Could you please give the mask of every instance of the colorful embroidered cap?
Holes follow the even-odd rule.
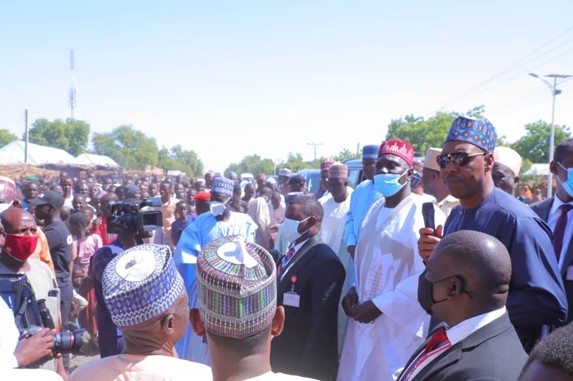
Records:
[[[240,339],[259,333],[271,325],[275,313],[277,296],[275,263],[271,255],[263,248],[257,244],[246,242],[244,237],[235,235],[219,238],[208,244],[198,255],[196,272],[198,283],[198,298],[200,315],[207,331],[222,336]]]
[[[441,154],[442,150],[441,148],[439,148],[431,147],[427,149],[423,165],[424,168],[427,168],[436,171],[440,172],[440,168],[437,163],[437,159],[435,158]]]
[[[230,179],[219,176],[214,178],[212,183],[211,190],[212,192],[216,192],[233,197],[234,182]]]
[[[379,150],[378,157],[388,154],[397,156],[405,160],[409,167],[413,167],[414,151],[412,147],[409,143],[402,140],[397,139],[393,139],[385,142],[381,145]]]
[[[494,157],[494,161],[502,164],[506,166],[512,170],[515,176],[519,176],[520,171],[522,162],[522,159],[519,153],[508,147],[499,146],[501,147],[495,147],[493,153]]]
[[[335,163],[331,165],[329,172],[329,178],[336,179],[348,179],[348,168],[345,164],[338,162]]]
[[[160,315],[173,305],[184,289],[184,283],[175,266],[170,248],[166,245],[143,244],[129,249],[116,256],[105,268],[102,280],[104,299],[112,320],[119,327],[128,327],[142,323]]]
[[[479,119],[459,116],[453,122],[446,138],[445,143],[452,141],[463,141],[474,145],[482,149],[488,153],[492,153],[495,147],[497,136],[494,126],[486,119]]]
[[[367,145],[363,147],[362,154],[362,158],[365,159],[377,159],[379,150],[380,149],[380,145]]]
[[[329,171],[330,167],[335,163],[333,160],[326,160],[321,163],[320,168],[321,171]]]

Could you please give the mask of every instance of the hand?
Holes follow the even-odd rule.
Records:
[[[361,304],[355,308],[355,312],[354,319],[362,323],[369,323],[379,317],[382,313],[371,300],[361,303]]]
[[[427,262],[434,249],[434,248],[441,239],[443,235],[443,226],[439,225],[435,231],[431,228],[421,228],[419,231],[420,237],[418,241],[418,247],[419,253],[424,262]]]
[[[29,336],[19,341],[14,354],[18,362],[18,367],[27,367],[38,363],[42,363],[53,357],[52,351],[53,345],[53,339],[51,335],[49,335],[51,329],[45,328],[32,336]]]
[[[350,255],[352,259],[354,259],[355,249],[355,245],[352,245],[347,247],[347,250]]]
[[[357,295],[355,287],[352,287],[347,293],[343,299],[342,301],[342,305],[343,309],[347,316],[352,317],[354,317],[355,313],[355,309],[358,304],[358,295]]]

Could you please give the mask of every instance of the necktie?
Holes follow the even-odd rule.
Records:
[[[565,230],[567,223],[567,214],[572,208],[573,210],[573,205],[568,204],[564,204],[559,207],[560,213],[555,227],[554,234],[554,248],[557,260],[559,262],[561,252],[563,244],[563,241]]]
[[[279,278],[279,280],[283,269],[290,260],[293,255],[294,255],[295,251],[295,250],[294,246],[290,248],[279,264],[277,271],[277,275]]]
[[[410,380],[418,368],[427,361],[430,357],[433,358],[443,351],[450,347],[451,347],[444,328],[442,328],[434,332],[422,350],[404,370],[398,379],[398,381],[403,381]]]

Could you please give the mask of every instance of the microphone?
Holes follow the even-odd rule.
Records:
[[[435,234],[435,219],[434,204],[431,202],[427,202],[422,204],[422,211],[424,222],[425,227],[434,229],[434,236]]]

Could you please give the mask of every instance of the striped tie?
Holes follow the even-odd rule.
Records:
[[[295,250],[294,246],[290,248],[286,254],[282,259],[278,266],[277,271],[277,277],[280,279],[281,274],[283,269],[290,260],[293,255],[294,255],[295,251]]]
[[[451,347],[451,344],[448,339],[444,327],[435,332],[427,342],[423,349],[410,364],[409,363],[398,379],[398,381],[406,381],[411,379],[417,369],[430,358],[434,358],[443,351]]]

